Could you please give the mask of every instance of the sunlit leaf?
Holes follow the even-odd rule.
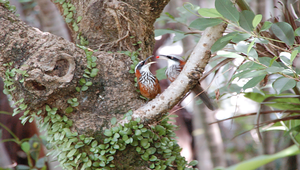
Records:
[[[217,18],[199,18],[195,20],[189,25],[189,27],[201,30],[205,30],[207,27],[211,27],[219,24],[222,23],[222,20]]]
[[[247,51],[247,55],[248,55],[253,46],[255,42],[255,40],[253,40],[248,46]]]
[[[294,52],[293,50],[290,58],[290,63],[294,63],[293,62],[297,55],[298,54],[298,50],[294,50]]]
[[[259,23],[260,23],[262,19],[262,15],[261,14],[257,14],[257,16],[256,14],[252,22],[252,25],[255,29]]]
[[[281,40],[288,45],[290,45],[290,46],[294,44],[294,40],[295,38],[293,29],[291,25],[285,22],[276,22],[278,23],[274,23],[271,27],[271,29],[276,36]]]
[[[214,8],[200,8],[198,11],[199,14],[204,17],[216,18],[217,17],[222,17],[222,15]]]
[[[293,63],[289,62],[292,60],[290,60],[291,58],[291,54],[287,52],[281,52],[279,56],[279,57],[282,62],[283,63],[287,66],[291,65]]]
[[[219,51],[218,50],[217,55],[220,56],[228,58],[244,58],[244,57],[236,53],[224,51]]]
[[[279,152],[275,154],[267,155],[261,155],[248,160],[237,164],[227,168],[224,170],[237,170],[252,169],[256,169],[268,163],[280,158],[296,155],[300,153],[300,151],[297,146],[298,145],[294,145],[290,147]]]
[[[247,94],[246,92],[244,96],[250,99],[259,103],[263,101],[263,100],[267,97],[259,93],[248,92]]]

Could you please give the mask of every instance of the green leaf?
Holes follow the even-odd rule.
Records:
[[[21,122],[23,125],[25,124],[30,117],[28,116],[23,118],[21,117],[19,118],[22,118]]]
[[[259,23],[260,23],[262,19],[262,15],[261,14],[257,14],[257,16],[256,14],[252,22],[252,25],[255,29]]]
[[[265,21],[261,29],[260,28],[260,32],[268,30],[272,25],[274,23],[268,22],[270,21]]]
[[[145,151],[150,155],[151,155],[155,153],[156,152],[156,148],[152,147],[150,148],[149,148]]]
[[[159,81],[165,79],[167,79],[167,75],[166,77],[165,72],[167,67],[162,67],[164,68],[157,69],[156,72],[156,76]]]
[[[208,27],[211,27],[219,24],[223,22],[223,20],[216,18],[199,18],[195,20],[189,25],[189,27],[194,28],[200,30],[204,30]]]
[[[94,68],[91,70],[90,78],[91,76],[92,78],[96,76],[99,70],[100,69]]]
[[[266,76],[267,74],[268,73],[264,70],[259,70],[257,71],[247,72],[247,73],[242,75],[239,77],[240,79],[243,78],[249,78],[261,76]]]
[[[243,10],[240,14],[239,22],[240,26],[246,30],[247,31],[251,32],[253,29],[253,27],[252,22],[255,16],[253,12],[248,10]]]
[[[188,165],[189,166],[195,166],[199,163],[198,162],[197,160],[195,160],[191,161]]]
[[[222,39],[227,37],[225,36],[224,36],[220,38],[212,45],[211,50],[212,53],[216,52],[224,48],[231,40],[223,41]]]
[[[65,18],[66,23],[71,23],[73,20],[73,18]]]
[[[300,27],[299,27],[295,30],[295,34],[296,36],[300,36]]]
[[[39,159],[38,160],[35,165],[37,168],[43,168],[45,165],[46,159],[47,158],[43,157]]]
[[[291,54],[287,52],[281,52],[279,55],[279,57],[282,62],[283,63],[287,66],[289,66],[293,63],[289,62],[292,60],[290,60],[291,58]]]
[[[73,13],[71,12],[65,17],[68,18],[72,18],[73,17]]]
[[[82,16],[78,16],[77,19],[77,23],[78,23],[82,20]]]
[[[244,40],[248,39],[251,35],[252,34],[244,33],[240,33],[236,34],[232,39],[232,42],[237,43]]]
[[[88,86],[84,85],[83,87],[82,85],[81,91],[85,91],[88,90]]]
[[[165,34],[169,34],[177,32],[171,29],[157,29],[153,32],[155,33],[155,37],[160,36]]]
[[[245,89],[251,88],[255,86],[261,81],[265,78],[265,75],[261,75],[261,76],[254,77],[250,80],[243,86],[243,90],[247,90]]]
[[[154,155],[153,154],[149,160],[152,161],[156,161],[157,159],[158,158]]]
[[[293,50],[290,58],[290,63],[294,63],[293,62],[297,55],[298,54],[298,50],[294,50],[294,52]]]
[[[143,160],[148,161],[149,159],[149,155],[146,153],[141,156]]]
[[[169,12],[165,12],[165,16],[166,14],[169,18],[174,19],[175,19]]]
[[[294,40],[295,38],[293,29],[291,25],[285,22],[276,22],[278,23],[274,23],[271,27],[271,29],[276,36],[285,43],[290,46],[292,46],[294,44]]]
[[[292,146],[279,152],[275,154],[267,155],[261,155],[234,165],[227,168],[225,169],[228,170],[237,170],[252,169],[256,169],[264,165],[277,159],[295,155],[299,154],[300,152],[299,148],[295,145]]]
[[[109,156],[107,159],[108,162],[112,161],[113,159],[114,161],[114,157],[113,156]]]
[[[136,136],[140,136],[142,134],[141,130],[136,130],[135,133]]]
[[[106,129],[104,133],[105,136],[111,137],[113,135],[111,131],[112,130]]]
[[[114,125],[115,125],[117,121],[116,117],[113,117],[111,120],[111,124]]]
[[[255,38],[248,46],[247,51],[247,55],[248,55],[253,46],[255,42]]]
[[[69,107],[65,109],[65,113],[69,114],[69,113],[73,112],[73,108],[71,107]]]
[[[96,140],[91,143],[91,147],[93,147],[93,148],[97,146],[98,142]]]
[[[281,93],[286,90],[288,90],[294,87],[295,87],[296,83],[296,81],[292,79],[284,77],[282,78],[278,78],[273,84],[273,88],[278,92],[276,93]]]
[[[146,147],[148,143],[148,139],[142,139],[140,142],[141,146]]]
[[[30,150],[30,146],[29,142],[23,142],[21,145],[21,149],[26,153],[28,154]]]
[[[157,125],[156,124],[155,129],[158,133],[159,131],[159,135],[165,135],[166,134],[166,130],[163,126],[159,125]]]
[[[76,149],[81,147],[85,145],[84,144],[83,142],[80,142],[76,143],[75,147]]]
[[[186,34],[182,33],[176,32],[174,37],[173,38],[173,43],[174,43],[181,40],[187,36]]]
[[[215,7],[216,9],[221,15],[230,20],[237,23],[239,20],[239,13],[237,9],[235,7],[233,3],[229,0],[216,0],[215,3]]]
[[[216,18],[217,17],[222,17],[222,15],[214,8],[200,8],[198,11],[199,14],[204,17]]]
[[[102,155],[100,155],[99,158],[99,160],[104,161],[108,160],[107,159],[106,156]]]
[[[258,55],[255,49],[252,48],[249,52],[249,53],[247,52],[250,45],[251,44],[247,44],[243,42],[241,42],[236,45],[234,45],[234,49],[238,52],[241,52],[246,55],[255,59],[258,59]]]
[[[270,74],[281,72],[285,69],[282,67],[270,66],[272,67],[268,67],[267,69],[264,69]]]
[[[77,24],[73,24],[73,29],[76,33],[79,29],[79,28]]]
[[[16,168],[18,170],[31,170],[31,168],[29,166],[25,165],[17,165]]]

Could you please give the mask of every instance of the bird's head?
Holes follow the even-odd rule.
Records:
[[[154,56],[150,56],[144,60],[139,62],[136,66],[135,68],[135,72],[140,71],[141,72],[145,71],[149,71],[149,67],[152,66],[150,65],[157,62],[150,62],[146,64],[147,60],[151,58],[152,57]]]
[[[167,61],[168,62],[168,66],[175,65],[180,65],[182,61],[183,62],[184,62],[183,60],[176,56],[170,55],[159,55],[155,57],[158,59],[163,59]]]

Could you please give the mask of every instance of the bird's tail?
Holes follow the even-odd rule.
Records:
[[[206,91],[204,91],[204,90],[201,86],[200,84],[199,84],[195,86],[193,90],[194,93],[200,97],[200,98],[207,107],[211,110],[216,110],[216,107],[214,103],[209,97]],[[200,94],[200,95],[197,94],[201,93]]]

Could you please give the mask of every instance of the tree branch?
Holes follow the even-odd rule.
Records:
[[[180,74],[174,82],[162,93],[145,105],[141,107],[134,112],[132,116],[135,118],[141,118],[141,120],[145,120],[150,122],[156,119],[161,117],[169,110],[174,107],[189,90],[192,89],[202,75],[201,75],[210,58],[210,50],[211,46],[215,43],[215,41],[221,37],[227,25],[225,24],[221,24],[216,26],[208,28],[205,30],[200,40],[194,49],[185,66]],[[123,120],[122,123],[126,122],[126,120]]]

